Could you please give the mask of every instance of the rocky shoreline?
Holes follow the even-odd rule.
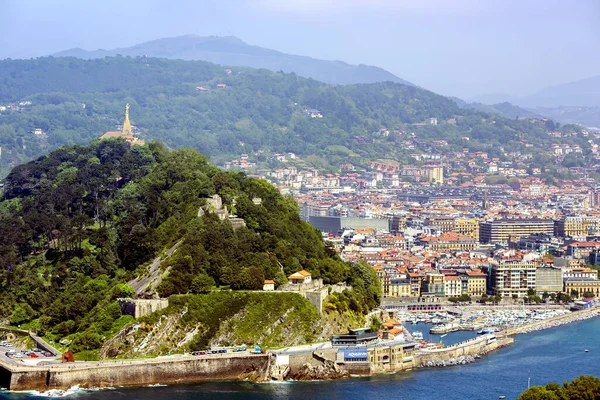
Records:
[[[477,354],[471,356],[463,356],[456,358],[452,358],[448,360],[430,360],[425,363],[420,367],[443,367],[469,364],[474,362],[481,357]]]

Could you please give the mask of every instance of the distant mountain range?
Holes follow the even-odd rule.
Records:
[[[478,96],[470,99],[468,101],[489,104],[504,102],[508,102],[526,107],[559,107],[566,106],[589,107],[600,107],[600,75],[572,82],[548,87],[540,90],[530,95],[521,97],[504,94],[490,94]]]
[[[275,71],[293,72],[301,76],[327,83],[343,84],[370,83],[389,81],[414,86],[413,84],[379,67],[363,65],[353,65],[340,61],[331,61],[315,59],[310,57],[289,54],[248,44],[238,38],[229,36],[225,37],[209,36],[186,35],[177,37],[159,39],[139,44],[131,47],[106,50],[89,51],[78,48],[67,50],[52,55],[56,57],[75,57],[85,59],[92,59],[118,55],[127,56],[142,56],[189,60],[201,60],[227,66],[246,66],[256,68],[264,68]]]
[[[478,96],[471,99],[470,107],[474,104],[480,104],[485,107],[489,104],[494,104],[493,108],[499,104],[509,102],[515,105],[525,108],[531,112],[545,116],[564,123],[579,123],[587,126],[600,127],[600,75],[593,77],[545,88],[527,96],[520,97],[503,94],[493,94]]]

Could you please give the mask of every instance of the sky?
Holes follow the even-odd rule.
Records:
[[[125,47],[153,39],[189,34],[235,36],[251,44],[293,54],[379,66],[406,80],[438,93],[470,99],[479,95],[499,93],[522,97],[545,87],[600,75],[600,0],[0,0],[0,59],[38,57],[75,47],[91,50]]]

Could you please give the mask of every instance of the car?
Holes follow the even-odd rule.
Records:
[[[39,357],[36,353],[32,352],[31,351],[28,355],[29,357],[34,358],[39,358]]]

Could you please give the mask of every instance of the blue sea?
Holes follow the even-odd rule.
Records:
[[[429,399],[497,399],[501,396],[514,400],[527,386],[529,377],[531,385],[541,385],[551,382],[563,383],[580,375],[591,375],[600,376],[600,317],[530,334],[517,336],[514,344],[484,357],[472,364],[452,367],[416,370],[408,372],[375,376],[364,378],[350,378],[336,381],[316,382],[253,383],[247,382],[213,382],[154,387],[122,388],[94,391],[75,391],[66,398],[93,400],[123,399],[128,400],[140,399],[159,400],[222,399],[321,399],[329,400],[342,399],[404,399],[408,400]],[[0,399],[39,399],[44,397],[23,393],[12,393],[2,392]],[[472,332],[459,332],[445,337],[444,341],[449,344],[473,336]],[[427,339],[428,325],[415,325],[413,329],[421,330]]]

